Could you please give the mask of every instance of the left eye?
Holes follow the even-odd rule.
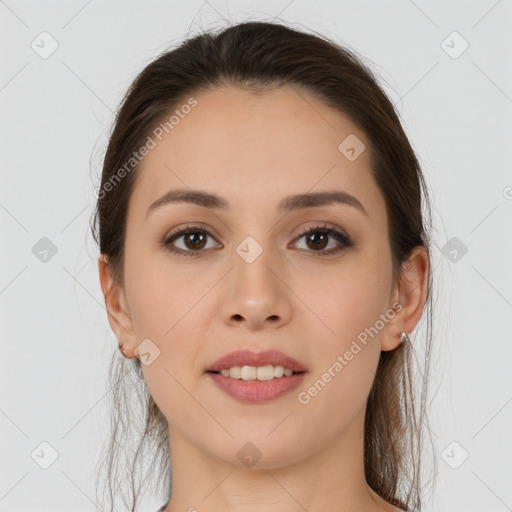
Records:
[[[341,252],[346,248],[353,246],[353,243],[349,237],[343,233],[331,228],[329,228],[325,225],[320,226],[314,226],[308,229],[303,230],[301,234],[297,239],[298,241],[306,236],[306,246],[309,248],[313,247],[315,250],[308,252],[315,252],[322,256]],[[323,250],[328,244],[325,242],[329,239],[338,242],[337,246],[332,247],[328,250]]]

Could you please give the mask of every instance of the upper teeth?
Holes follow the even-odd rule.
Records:
[[[249,366],[236,366],[226,369],[221,370],[221,375],[237,379],[248,380],[254,380],[256,379],[261,381],[270,380],[275,377],[278,378],[284,376],[290,376],[293,374],[293,370],[280,366],[267,365],[259,367]]]

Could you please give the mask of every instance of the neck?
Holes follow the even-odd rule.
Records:
[[[261,459],[252,467],[246,467],[219,458],[193,444],[182,433],[169,428],[172,474],[172,497],[165,512],[191,511],[212,512],[253,512],[256,504],[258,512],[296,512],[301,509],[311,511],[367,512],[388,511],[398,511],[397,507],[392,507],[369,488],[364,475],[364,443],[363,435],[364,409],[352,424],[337,436],[335,444],[329,443],[310,455],[303,446],[292,447],[293,454],[287,464],[261,454]],[[246,440],[239,443],[233,441],[234,446],[244,446]],[[333,439],[326,434],[325,439]]]

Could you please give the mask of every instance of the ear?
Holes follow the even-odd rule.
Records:
[[[98,259],[100,283],[104,298],[110,325],[117,338],[118,342],[124,345],[123,353],[128,357],[130,353],[134,357],[134,350],[137,344],[131,316],[123,287],[119,284],[114,282],[111,266],[106,255],[101,254]]]
[[[413,331],[421,316],[426,299],[427,294],[429,271],[429,264],[428,251],[422,246],[417,246],[413,250],[408,260],[403,263],[400,277],[393,290],[392,295],[392,299],[389,307],[395,310],[395,314],[385,327],[381,350],[386,351],[392,350],[399,346],[402,332],[409,333]]]

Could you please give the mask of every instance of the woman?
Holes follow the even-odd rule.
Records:
[[[247,21],[216,33],[203,33],[158,57],[141,72],[124,97],[106,152],[93,230],[100,249],[99,272],[110,324],[125,358],[117,357],[111,374],[115,401],[112,437],[107,458],[111,499],[118,481],[131,485],[130,511],[135,509],[141,488],[135,473],[147,444],[151,443],[152,467],[159,467],[168,501],[160,511],[280,510],[392,511],[421,509],[420,461],[431,331],[431,275],[428,231],[422,209],[422,196],[429,214],[428,196],[420,166],[393,107],[368,68],[355,54],[324,38],[272,23]],[[131,448],[130,428],[138,425],[136,411],[122,409],[125,387],[135,373],[135,400],[144,408],[139,443],[125,477],[119,472],[121,449]],[[412,343],[424,354],[423,387],[413,395]],[[428,315],[427,339],[408,339],[424,313]]]

